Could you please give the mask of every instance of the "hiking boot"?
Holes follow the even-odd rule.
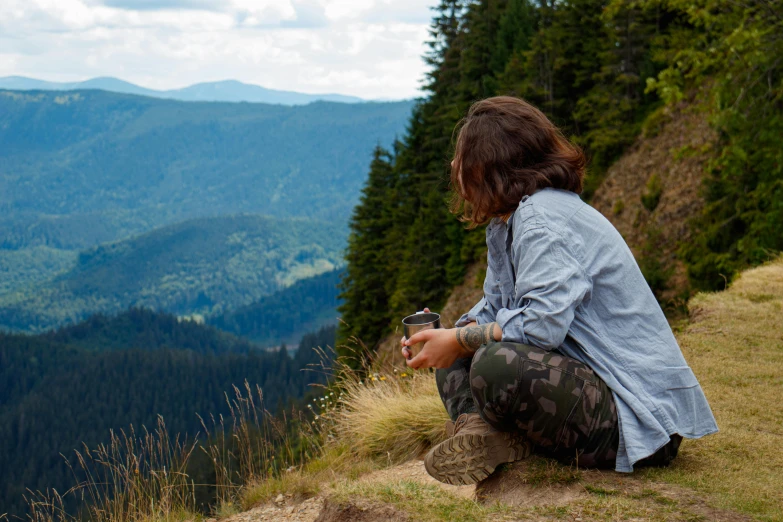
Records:
[[[432,477],[447,484],[458,485],[474,484],[488,477],[501,464],[526,458],[531,453],[531,445],[522,434],[510,432],[500,432],[482,420],[478,413],[467,413],[459,416],[453,426],[453,435],[430,450],[424,460],[426,470]],[[451,432],[449,424],[446,430]]]

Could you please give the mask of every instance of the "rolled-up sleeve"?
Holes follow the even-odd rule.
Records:
[[[514,238],[513,247],[514,265],[516,269],[515,282],[515,296],[512,307],[497,310],[496,321],[503,331],[502,340],[522,343],[548,350],[561,346],[573,321],[576,309],[591,290],[592,283],[579,261],[573,256],[569,246],[559,234],[545,227],[523,231],[520,236]]]
[[[480,301],[475,305],[466,313],[461,316],[456,322],[454,326],[457,327],[463,327],[472,322],[476,322],[478,324],[483,324],[491,322],[495,319],[492,313],[491,307],[485,297],[482,297]]]

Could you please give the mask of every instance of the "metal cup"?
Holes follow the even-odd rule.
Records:
[[[441,328],[440,315],[432,312],[417,312],[417,313],[406,317],[402,320],[404,328],[404,334],[406,339],[410,339],[414,334],[420,331],[433,328]],[[422,341],[408,347],[411,353],[411,358],[415,357],[422,349],[424,344]]]

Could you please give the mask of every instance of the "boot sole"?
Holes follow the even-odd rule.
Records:
[[[530,444],[518,435],[506,432],[496,432],[486,435],[470,434],[456,435],[436,446],[425,459],[425,468],[432,477],[442,482],[453,485],[464,485],[475,484],[488,477],[501,464],[520,460],[529,456],[530,452]]]

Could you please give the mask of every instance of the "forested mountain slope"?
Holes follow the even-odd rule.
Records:
[[[411,102],[354,104],[316,103],[301,107],[237,103],[188,103],[98,91],[49,92],[45,91],[1,91],[0,96],[0,196],[0,247],[13,248],[43,244],[65,249],[82,248],[192,217],[250,212],[289,217],[312,217],[344,222],[358,194],[372,150],[378,142],[388,144],[403,130],[411,108]]]
[[[59,328],[39,335],[37,338],[46,341],[97,352],[135,348],[143,350],[156,350],[164,347],[190,350],[205,354],[246,354],[260,346],[245,339],[234,336],[191,320],[184,320],[172,314],[157,312],[143,308],[131,308],[116,315],[96,314],[76,324]]]
[[[339,315],[336,309],[340,302],[337,296],[339,283],[343,274],[343,270],[333,270],[320,275],[298,281],[290,286],[247,305],[207,318],[209,324],[238,336],[250,339],[263,345],[294,341],[305,331],[313,331],[324,325],[335,324]]]
[[[388,144],[404,130],[412,102],[349,104],[320,102],[298,107],[242,103],[189,103],[98,91],[0,91],[0,248],[14,250],[43,244],[60,249],[82,249],[190,218],[249,212],[285,217],[310,217],[344,224],[359,192],[374,145]]]
[[[404,130],[413,102],[347,104],[321,102],[295,107],[246,103],[189,103],[101,91],[0,91],[0,328],[37,331],[79,320],[94,312],[115,312],[131,305],[144,305],[179,313],[216,313],[250,303],[300,279],[327,271],[341,264],[348,215],[357,198],[375,145],[388,145]],[[274,218],[236,217],[242,212]]]
[[[50,281],[0,296],[0,326],[16,330],[39,331],[80,320],[96,312],[113,313],[131,306],[145,306],[181,314],[206,314],[248,304],[304,278],[330,271],[341,264],[345,233],[340,224],[301,218],[280,219],[251,215],[194,219],[124,240],[101,245],[80,253],[74,266]]]
[[[352,217],[339,339],[358,337],[374,347],[404,316],[427,305],[436,309],[444,304],[451,288],[461,282],[468,267],[484,254],[484,227],[468,232],[448,210],[448,165],[453,151],[449,137],[473,100],[500,94],[521,96],[541,108],[591,159],[583,197],[590,202],[610,169],[644,129],[655,134],[685,100],[709,127],[704,140],[682,140],[682,146],[662,154],[674,154],[675,160],[699,155],[704,181],[696,178],[681,206],[670,204],[671,187],[664,189],[659,184],[680,182],[673,164],[665,175],[652,168],[640,169],[639,178],[645,188],[628,194],[612,194],[612,208],[619,213],[623,203],[631,213],[646,205],[681,209],[673,244],[661,248],[654,236],[649,245],[648,266],[644,269],[660,297],[672,290],[665,279],[674,255],[682,264],[688,282],[673,291],[686,297],[691,288],[721,289],[737,270],[766,260],[783,248],[783,53],[782,1],[753,0],[732,5],[717,0],[581,0],[531,2],[527,0],[440,1],[432,25],[426,87],[429,96],[414,108],[408,135],[390,151],[377,148],[361,200]],[[658,219],[640,214],[642,228],[655,236]]]
[[[267,408],[273,411],[279,406],[301,397],[309,390],[309,384],[323,381],[322,374],[302,369],[320,360],[312,347],[333,345],[334,327],[304,337],[294,357],[285,350],[270,352],[208,326],[177,320],[174,316],[135,309],[113,317],[101,316],[47,335],[33,336],[0,334],[0,451],[0,504],[2,511],[22,516],[24,488],[65,490],[72,477],[60,454],[69,456],[84,443],[92,445],[108,440],[110,430],[127,430],[131,424],[139,431],[142,426],[153,429],[158,415],[162,415],[170,433],[192,438],[201,428],[198,416],[229,416],[225,394],[246,381],[263,389]]]

